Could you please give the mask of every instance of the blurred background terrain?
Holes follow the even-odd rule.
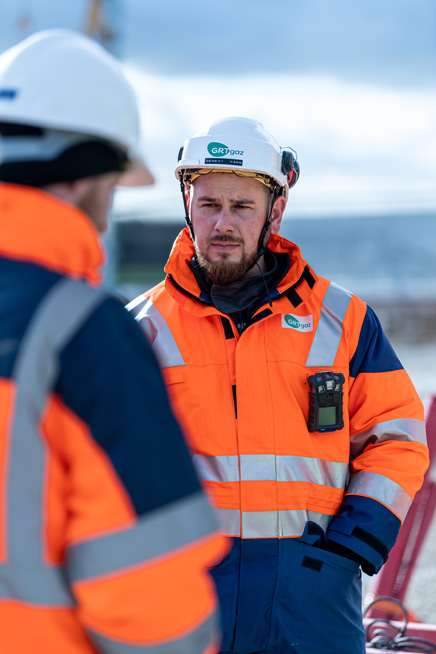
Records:
[[[117,191],[112,210],[112,226],[105,238],[107,253],[104,283],[128,300],[160,280],[173,239],[184,225],[180,192],[174,173],[178,151],[185,139],[222,117],[241,115],[259,119],[281,144],[297,150],[302,177],[291,193],[280,232],[299,245],[304,256],[318,274],[327,276],[369,302],[376,311],[401,360],[423,398],[436,392],[436,8],[435,0],[367,0],[363,3],[346,0],[222,0],[215,2],[160,0],[76,0],[66,3],[55,0],[0,0],[0,52],[39,29],[60,27],[83,31],[99,41],[122,61],[140,99],[146,157],[157,181],[153,188]],[[434,521],[412,580],[408,602],[419,618],[436,623],[436,525]]]

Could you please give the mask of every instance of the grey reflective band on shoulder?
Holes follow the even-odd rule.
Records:
[[[161,368],[184,366],[185,364],[184,360],[177,345],[176,341],[165,319],[159,311],[157,310],[152,301],[140,296],[127,305],[126,308],[132,314],[148,337],[152,345],[152,348],[159,362]]]
[[[331,367],[334,363],[342,335],[343,328],[342,324],[348,308],[352,295],[351,293],[339,286],[331,282],[328,287],[325,295],[321,309],[321,316],[316,330],[305,366],[308,367]]]
[[[0,565],[0,599],[13,600],[34,605],[67,608],[76,606],[75,599],[66,580],[65,570],[64,566],[45,565],[40,562],[28,561],[17,561]]]
[[[143,295],[139,295],[128,303],[124,308],[136,319],[138,313],[142,310],[143,306],[148,302],[147,298]]]
[[[399,517],[402,522],[405,518],[412,501],[410,497],[403,488],[390,479],[382,475],[366,471],[359,471],[351,476],[349,485],[346,492],[346,495],[354,494],[368,497],[379,501]]]
[[[59,353],[80,329],[97,306],[109,296],[106,292],[92,288],[83,282],[63,278],[44,297],[28,327],[20,347],[12,374],[17,388],[13,421],[11,428],[11,445],[9,457],[9,471],[6,490],[8,523],[7,528],[7,563],[0,565],[0,581],[3,597],[16,598],[33,603],[68,606],[74,605],[74,600],[69,590],[63,568],[45,564],[41,537],[36,539],[35,534],[42,534],[44,529],[43,500],[45,489],[46,446],[39,433],[40,421],[59,369]],[[16,576],[18,566],[26,570],[26,576]],[[10,578],[9,595],[5,595],[5,586]]]
[[[364,449],[368,441],[379,443],[387,441],[406,441],[417,442],[427,445],[426,429],[424,421],[417,419],[395,419],[378,423],[366,430],[354,435],[350,437],[351,451],[351,455],[354,460]]]
[[[203,481],[226,482],[253,481],[304,482],[329,486],[341,489],[345,488],[348,475],[348,462],[332,462],[310,457],[303,457],[288,455],[263,454],[259,455],[241,455],[217,456],[194,454],[193,459],[198,475]]]
[[[70,548],[67,553],[68,570],[71,580],[75,582],[98,577],[131,566],[148,563],[150,560],[190,544],[194,541],[208,536],[218,529],[218,523],[203,492],[203,490],[143,516],[136,526],[113,534],[83,542]]]
[[[88,629],[87,633],[100,651],[106,654],[201,654],[206,651],[215,642],[219,643],[219,615],[217,610],[212,615],[203,622],[195,629],[185,634],[180,638],[176,638],[168,642],[160,644],[150,644],[146,645],[126,643],[118,640],[110,639],[94,631]]]

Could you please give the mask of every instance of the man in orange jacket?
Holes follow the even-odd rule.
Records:
[[[98,234],[105,230],[112,191],[117,184],[150,184],[153,178],[135,150],[140,131],[136,98],[117,61],[91,40],[71,31],[51,30],[29,38],[0,57],[0,597],[0,650],[2,654],[187,653],[209,654],[216,651],[220,641],[214,585],[205,570],[222,557],[225,544],[193,466],[181,432],[171,412],[157,362],[144,335],[118,299],[97,288],[103,256]]]
[[[294,151],[281,148],[259,122],[244,118],[228,118],[187,140],[180,154],[175,176],[180,180],[188,227],[178,236],[165,269],[166,280],[128,305],[153,344],[176,409],[188,435],[194,461],[233,545],[231,552],[212,572],[220,597],[224,638],[221,651],[226,654],[364,654],[365,644],[361,610],[361,570],[374,575],[385,562],[416,491],[420,488],[428,462],[422,404],[372,310],[356,296],[317,274],[302,258],[299,248],[278,234],[290,187],[298,181],[299,165]]]

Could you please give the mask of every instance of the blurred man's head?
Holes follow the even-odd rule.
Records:
[[[62,182],[45,186],[41,189],[54,196],[76,207],[86,214],[94,225],[99,233],[104,233],[108,227],[108,220],[114,191],[119,182],[120,176],[118,172],[111,172],[89,177],[69,182]]]
[[[138,153],[139,129],[139,115],[136,97],[118,61],[93,41],[76,32],[65,30],[49,30],[33,35],[0,56],[0,181],[37,187],[46,190],[84,209],[100,231],[106,227],[101,215],[102,207],[108,207],[114,185],[142,186],[153,182],[153,178]]]

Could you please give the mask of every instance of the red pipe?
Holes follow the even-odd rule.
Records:
[[[404,599],[409,583],[428,530],[436,510],[436,483],[431,478],[436,452],[436,396],[432,395],[427,400],[425,404],[425,419],[430,458],[430,467],[425,476],[423,486],[417,494],[401,527],[397,541],[391,552],[388,560],[378,575],[372,578],[363,604],[366,606],[377,597],[384,596],[393,597],[401,601]],[[380,605],[376,605],[377,609],[370,613],[375,617],[383,617],[387,619],[396,618],[394,605],[385,606],[385,610]]]

